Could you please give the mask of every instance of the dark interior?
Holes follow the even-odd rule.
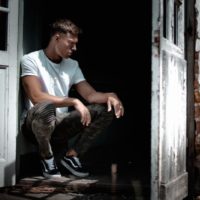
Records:
[[[96,165],[93,163],[100,163],[104,165],[114,162],[118,163],[124,173],[127,168],[141,173],[148,183],[150,183],[150,148],[151,134],[150,130],[151,116],[150,108],[151,104],[151,4],[150,0],[136,4],[130,1],[118,1],[109,3],[103,0],[99,1],[77,1],[57,0],[55,1],[45,0],[24,1],[24,54],[40,48],[44,48],[47,43],[48,28],[48,24],[57,18],[64,17],[69,18],[82,28],[83,32],[79,39],[78,50],[72,57],[77,59],[89,83],[95,87],[98,91],[111,91],[116,92],[123,102],[125,109],[125,116],[120,119],[116,119],[107,132],[95,143],[91,152],[86,155],[91,165]],[[77,95],[73,89],[71,95]]]

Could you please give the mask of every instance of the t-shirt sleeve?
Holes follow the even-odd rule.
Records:
[[[31,75],[38,76],[38,69],[35,63],[33,62],[35,61],[28,56],[26,55],[24,56],[23,56],[20,63],[21,67],[21,77],[28,76],[26,75]]]
[[[85,80],[85,78],[83,74],[81,69],[80,68],[78,64],[77,65],[75,72],[73,76],[73,84],[76,84],[80,82]]]

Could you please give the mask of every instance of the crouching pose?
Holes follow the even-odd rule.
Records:
[[[49,42],[46,48],[24,55],[21,61],[21,79],[23,88],[25,95],[25,109],[23,113],[23,120],[21,129],[23,134],[34,138],[38,145],[41,158],[41,164],[44,176],[48,178],[62,176],[57,166],[61,166],[69,172],[79,177],[89,176],[89,172],[82,166],[79,158],[88,150],[95,138],[105,130],[112,121],[113,117],[120,118],[124,113],[124,109],[122,103],[114,92],[109,92],[103,93],[95,90],[86,80],[77,61],[70,57],[75,50],[78,41],[78,37],[80,30],[73,22],[67,19],[61,19],[54,22],[51,27],[50,38]],[[76,140],[72,147],[66,149],[59,161],[55,160],[54,151],[62,148],[67,145],[69,138],[76,136]],[[88,103],[87,105],[77,98],[69,97],[69,90],[73,85],[77,91]],[[72,106],[71,112],[67,109]]]

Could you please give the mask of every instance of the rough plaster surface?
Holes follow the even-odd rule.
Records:
[[[195,8],[196,12],[196,23],[197,21],[196,25],[197,23],[196,32],[196,45],[195,49],[196,51],[200,51],[200,13],[199,15],[200,11],[200,0],[196,0]]]

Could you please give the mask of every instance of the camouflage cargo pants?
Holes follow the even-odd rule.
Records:
[[[91,124],[88,126],[83,126],[80,119],[80,113],[75,110],[65,114],[65,115],[56,114],[56,108],[52,103],[48,102],[44,102],[35,105],[31,110],[29,110],[25,121],[22,127],[22,133],[30,139],[37,142],[41,157],[48,157],[53,155],[54,148],[62,148],[67,145],[69,139],[75,136],[77,136],[72,148],[80,155],[83,155],[88,149],[97,136],[103,132],[107,128],[111,122],[113,118],[113,112],[107,112],[106,105],[94,104],[87,106],[90,112],[91,116]],[[54,147],[52,152],[52,146]]]

